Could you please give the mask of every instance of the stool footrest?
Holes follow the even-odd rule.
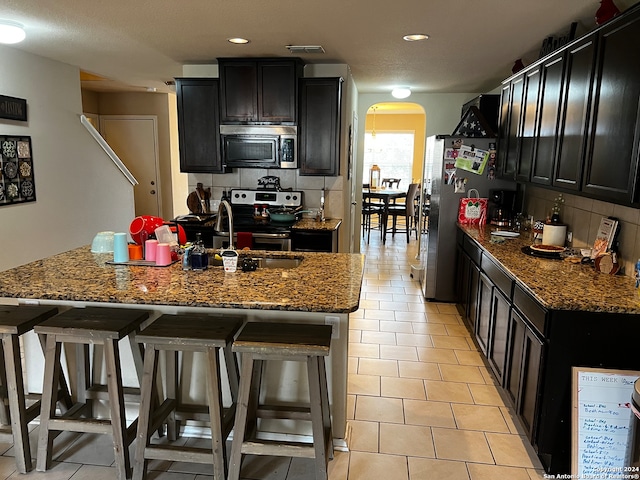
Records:
[[[40,415],[41,402],[37,401],[31,405],[27,408],[25,414],[27,424],[28,423],[30,422],[38,416]]]
[[[86,396],[88,399],[103,400],[109,400],[108,388],[107,385],[95,384],[97,385],[93,385],[86,390]],[[140,402],[140,389],[137,387],[123,387],[123,397],[125,402],[130,403]]]
[[[179,461],[206,464],[212,464],[213,460],[213,453],[212,449],[179,446],[163,445],[150,445],[145,448],[144,453],[144,459],[153,459],[173,461]]]
[[[257,416],[261,418],[278,419],[285,419],[306,420],[311,421],[311,412],[309,407],[288,406],[282,405],[260,405],[257,410]]]
[[[298,457],[309,458],[315,458],[315,450],[312,443],[300,442],[289,442],[253,439],[242,443],[241,450],[241,454],[252,454],[278,456]]]
[[[112,432],[111,421],[102,419],[78,419],[56,418],[49,420],[49,429],[52,430],[71,431],[83,433],[95,433],[108,434]]]

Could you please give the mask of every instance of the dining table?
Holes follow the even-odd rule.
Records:
[[[402,199],[406,199],[407,191],[403,190],[380,188],[363,188],[363,198],[382,200],[383,205],[382,222],[382,234],[383,244],[386,244],[386,236],[389,211],[389,207],[392,200]]]

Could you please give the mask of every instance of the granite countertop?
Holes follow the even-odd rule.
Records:
[[[292,230],[304,230],[327,231],[333,231],[337,230],[340,225],[342,221],[341,219],[331,219],[327,218],[324,222],[318,221],[312,218],[302,218],[292,226]]]
[[[235,273],[225,273],[221,266],[215,266],[203,271],[183,271],[180,261],[168,267],[131,266],[106,264],[113,258],[111,254],[94,254],[85,246],[1,272],[0,277],[0,297],[78,302],[91,302],[244,309],[279,310],[309,312],[348,313],[358,309],[364,266],[364,255],[343,253],[281,252],[251,251],[250,256],[302,258],[302,263],[294,269],[273,269],[265,268],[243,273],[239,267]]]
[[[522,252],[522,248],[533,243],[529,232],[524,232],[517,238],[505,238],[504,243],[492,243],[490,232],[497,227],[488,227],[481,228],[459,226],[463,231],[472,238],[513,276],[518,284],[535,297],[541,305],[551,310],[564,310],[636,314],[640,314],[640,297],[633,278],[622,275],[610,275],[598,272],[589,264],[574,264],[565,260],[536,258]]]

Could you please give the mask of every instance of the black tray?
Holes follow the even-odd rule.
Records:
[[[563,252],[550,252],[548,253],[536,251],[531,249],[530,246],[525,246],[521,248],[521,251],[527,255],[540,258],[551,259],[562,259],[561,254]]]

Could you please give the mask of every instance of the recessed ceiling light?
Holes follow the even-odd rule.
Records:
[[[0,43],[7,44],[13,44],[18,43],[24,40],[26,36],[24,29],[22,25],[16,22],[4,20],[0,20]]]
[[[429,35],[423,34],[410,34],[408,35],[403,36],[403,40],[410,42],[425,40],[429,38]]]
[[[394,98],[403,99],[408,97],[411,95],[411,91],[409,87],[397,87],[393,89],[391,93]]]
[[[236,37],[232,38],[228,38],[227,41],[234,44],[248,44],[250,41],[247,39],[239,37]]]

